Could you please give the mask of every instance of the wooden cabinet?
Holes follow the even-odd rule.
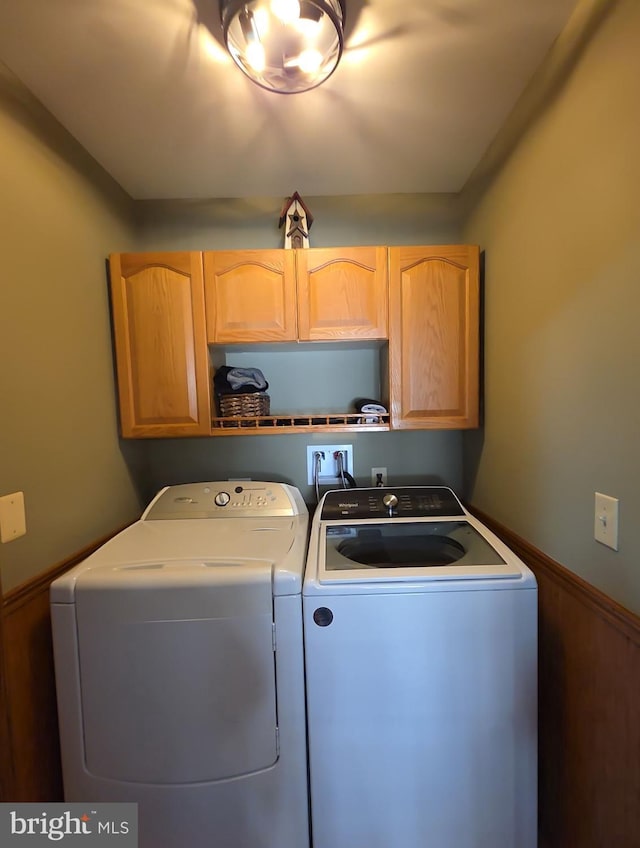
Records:
[[[208,343],[219,344],[330,340],[345,341],[386,338],[388,308],[386,247],[353,247],[343,248],[284,250],[213,251],[204,254],[207,331]]]
[[[298,336],[299,340],[343,340],[382,339],[387,337],[388,296],[387,291],[387,250],[383,247],[322,248],[296,250],[297,277]]]
[[[317,430],[460,429],[479,426],[479,250],[477,246],[371,247],[223,251],[113,255],[110,260],[111,282],[122,435],[132,437],[267,433]],[[391,414],[369,427],[352,408],[341,413],[280,409],[268,420],[212,421],[212,390],[208,343],[214,360],[225,356],[225,346],[304,341],[372,342],[380,351],[380,398]],[[298,346],[292,345],[281,355],[292,356]],[[349,344],[344,344],[344,358],[348,366]]]
[[[389,249],[390,323],[389,353],[391,429],[456,429],[477,427],[479,415],[479,250],[477,246],[431,246],[427,247],[393,247]]]
[[[279,249],[272,250],[212,251],[204,253],[205,286],[208,342],[214,344],[295,341],[297,337],[296,316],[295,251]]]
[[[110,277],[122,436],[129,437],[209,435],[211,431],[209,364],[206,339],[202,261],[201,253],[181,252],[177,253],[151,253],[114,255],[110,257]]]

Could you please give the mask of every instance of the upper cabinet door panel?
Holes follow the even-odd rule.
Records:
[[[122,433],[124,437],[200,435],[210,434],[211,424],[208,360],[205,333],[204,296],[201,255],[197,253],[148,253],[115,255],[110,258],[110,272]]]
[[[300,340],[350,340],[383,338],[387,337],[388,290],[387,285],[387,250],[383,247],[323,248],[296,250],[298,286],[298,327]]]
[[[391,315],[390,350],[391,408],[393,428],[469,428],[478,426],[479,383],[479,250],[476,246],[390,248],[390,293]]]
[[[208,342],[219,344],[245,342],[291,341],[296,339],[295,278],[294,251],[275,250],[213,251],[204,253],[205,285]]]

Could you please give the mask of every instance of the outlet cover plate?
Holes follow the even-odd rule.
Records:
[[[597,541],[617,551],[618,549],[618,513],[619,503],[618,499],[596,492],[595,497],[594,536]]]
[[[16,492],[11,494],[0,497],[0,542],[4,543],[12,541],[26,534],[26,524],[24,498],[23,492]]]

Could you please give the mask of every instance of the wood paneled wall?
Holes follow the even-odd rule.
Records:
[[[49,588],[52,581],[107,541],[107,536],[30,581],[8,592],[2,599],[0,610],[0,760],[0,800],[19,802],[60,801],[63,797],[49,601]]]
[[[40,579],[7,596],[3,604],[4,658],[12,785],[9,798],[14,801],[54,801],[63,799],[58,735],[48,590],[53,575],[46,580]]]
[[[535,573],[539,588],[539,848],[638,848],[640,844],[640,619],[491,518],[471,508]]]
[[[1,649],[3,642],[3,629],[2,616],[0,613],[0,802],[8,800],[13,786],[13,763],[10,754],[10,734],[8,720],[7,696],[6,687],[6,675],[4,665],[4,656]],[[0,585],[0,600],[2,594]]]

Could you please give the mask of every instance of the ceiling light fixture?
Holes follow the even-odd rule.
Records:
[[[235,63],[253,82],[270,91],[285,94],[300,93],[318,86],[330,76],[336,68],[342,55],[345,6],[344,0],[220,0],[220,10],[225,44]]]

